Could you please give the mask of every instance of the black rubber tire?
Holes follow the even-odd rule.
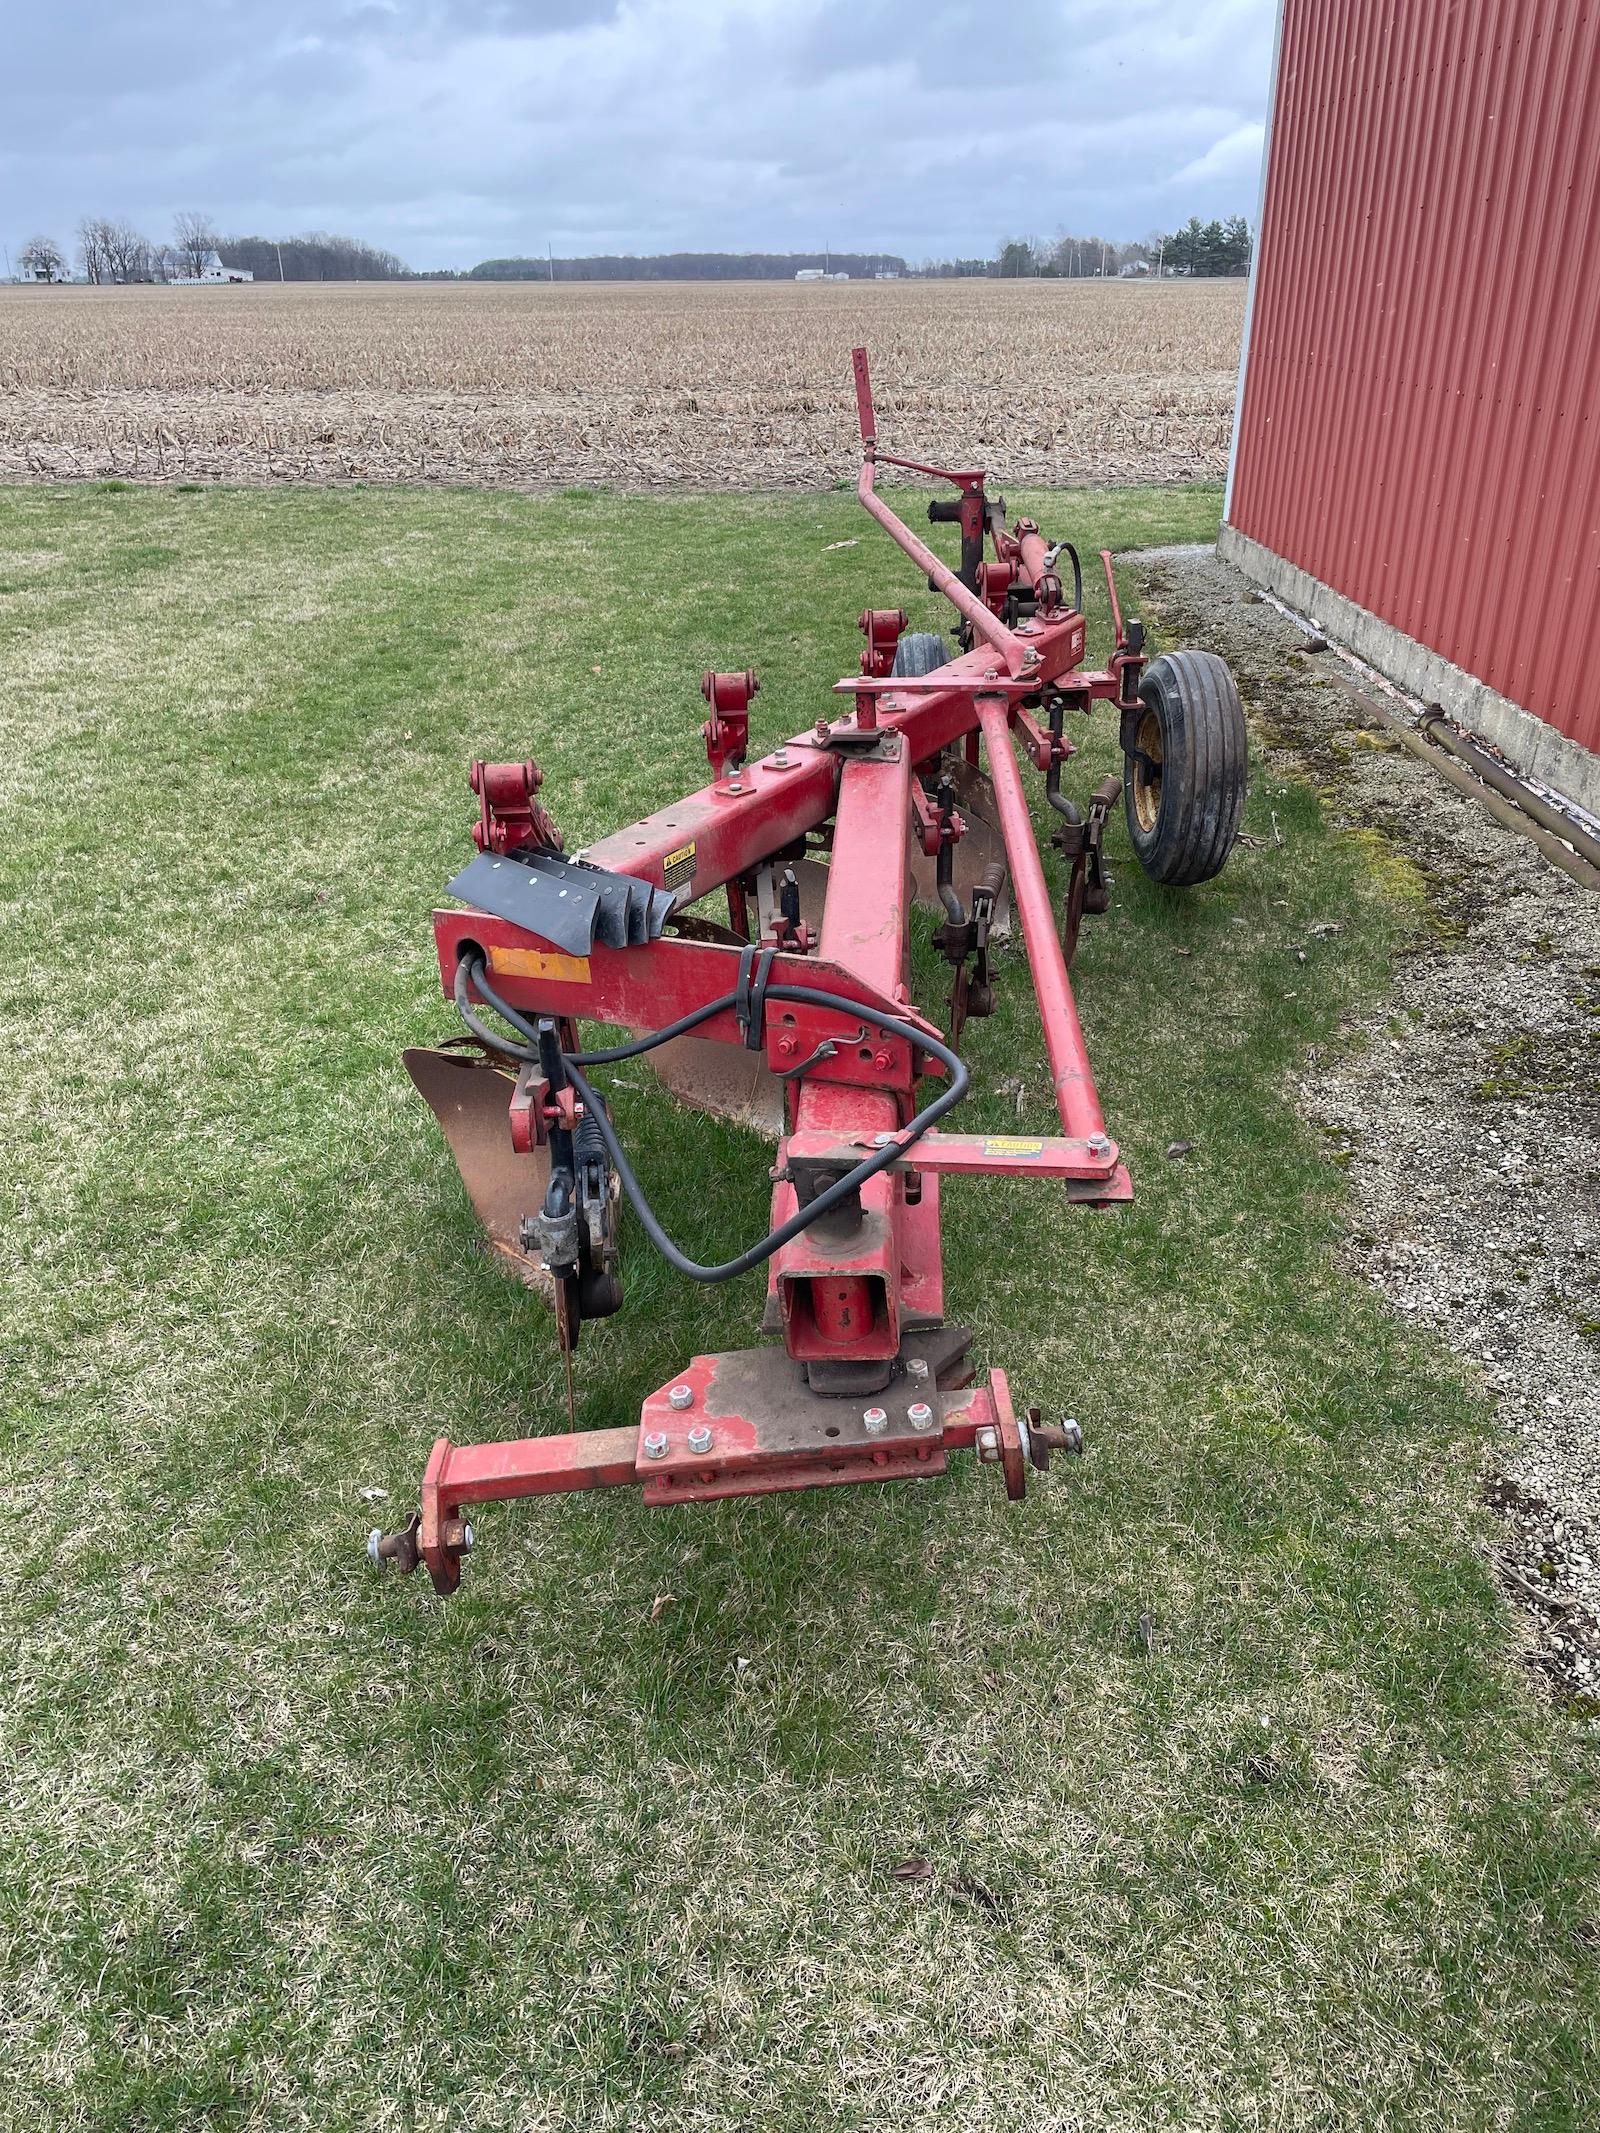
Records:
[[[1154,776],[1134,753],[1125,757],[1124,802],[1129,837],[1144,871],[1157,883],[1187,887],[1211,879],[1221,870],[1237,837],[1246,794],[1247,736],[1243,707],[1230,670],[1221,658],[1207,651],[1184,649],[1158,656],[1145,669],[1138,692],[1145,709],[1134,737],[1142,750],[1161,764]]]
[[[953,647],[939,634],[931,632],[917,632],[900,636],[891,672],[895,676],[925,676],[957,657]]]

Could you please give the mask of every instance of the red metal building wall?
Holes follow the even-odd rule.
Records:
[[[1600,4],[1566,0],[1284,0],[1275,101],[1229,517],[1235,527],[1583,744],[1600,751],[1600,691],[1587,679],[1600,630]]]

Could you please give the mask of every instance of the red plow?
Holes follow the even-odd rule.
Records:
[[[433,915],[441,978],[469,1034],[405,1060],[446,1135],[497,1253],[551,1305],[568,1372],[583,1322],[621,1308],[620,1216],[630,1207],[650,1243],[684,1279],[712,1283],[767,1266],[760,1346],[693,1357],[645,1399],[636,1425],[473,1445],[436,1442],[410,1524],[370,1539],[374,1561],[426,1567],[441,1594],[456,1588],[479,1502],[634,1484],[652,1505],[942,1474],[951,1453],[973,1449],[1020,1499],[1029,1469],[1082,1445],[1075,1423],[1018,1409],[1002,1369],[975,1377],[968,1333],[945,1322],[939,1183],[947,1174],[1029,1176],[1089,1207],[1128,1201],[1132,1183],[1103,1117],[1067,974],[1082,917],[1107,907],[1103,831],[1119,797],[1136,854],[1155,879],[1180,887],[1215,875],[1235,840],[1244,794],[1244,715],[1225,665],[1203,651],[1147,657],[1141,624],[1121,616],[1109,554],[1103,557],[1116,639],[1108,666],[1087,670],[1078,555],[990,496],[984,473],[936,469],[880,452],[865,351],[854,352],[863,505],[956,611],[958,645],[908,629],[900,609],[866,611],[861,673],[836,684],[836,711],[752,762],[747,751],[753,672],[705,674],[708,785],[568,857],[533,762],[473,765],[477,854],[449,888],[462,907]],[[603,1069],[637,1057],[652,1066],[678,1101],[764,1129],[778,1139],[769,1233],[725,1263],[696,1264],[673,1241],[620,1141],[604,1096]],[[1061,1131],[1045,1136],[967,1134],[953,1128],[969,1080],[958,1049],[966,1022],[992,1009],[991,953],[1017,920],[1039,1010]],[[1117,709],[1125,768],[1078,805],[1059,791],[1073,749],[1066,723],[1099,700]],[[875,493],[881,465],[954,485],[928,518],[959,527],[960,564],[945,564]],[[912,907],[939,913],[934,941],[953,971],[943,1025],[918,1010],[908,991]],[[1068,882],[1058,917],[1036,841],[1019,758],[1041,773]],[[585,1022],[633,1034],[585,1048]],[[725,917],[699,908],[719,891]]]

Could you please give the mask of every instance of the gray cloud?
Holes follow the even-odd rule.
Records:
[[[988,252],[1002,232],[1139,234],[1188,216],[1254,210],[1274,0],[1015,0],[1004,10],[972,0],[329,0],[149,0],[135,9],[109,0],[55,0],[13,24],[0,89],[0,231],[12,245],[38,227],[65,238],[85,213],[125,214],[159,236],[177,208],[198,207],[233,229],[345,228],[423,265],[467,265],[491,252],[557,250],[885,248],[916,256]]]

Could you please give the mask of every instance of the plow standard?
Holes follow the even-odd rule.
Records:
[[[645,1400],[636,1425],[474,1445],[434,1444],[416,1516],[400,1531],[370,1537],[374,1560],[427,1569],[440,1593],[456,1589],[479,1502],[631,1484],[653,1505],[943,1473],[951,1452],[973,1449],[1020,1499],[1029,1469],[1082,1444],[1075,1423],[1018,1409],[1002,1369],[975,1377],[968,1332],[945,1322],[939,1183],[947,1174],[1028,1176],[1090,1207],[1127,1201],[1132,1185],[1103,1117],[1067,974],[1083,917],[1107,907],[1103,831],[1119,797],[1135,853],[1155,880],[1184,887],[1216,874],[1237,835],[1245,780],[1244,713],[1225,665],[1204,651],[1147,657],[1141,624],[1122,618],[1109,555],[1103,556],[1116,646],[1105,669],[1087,670],[1079,557],[989,495],[983,472],[934,469],[879,452],[866,354],[853,357],[862,442],[860,501],[957,613],[957,644],[909,629],[897,608],[863,613],[861,673],[838,683],[836,712],[751,762],[747,738],[754,672],[705,674],[707,786],[568,857],[534,762],[473,765],[477,855],[449,887],[461,906],[433,916],[441,976],[469,1035],[405,1055],[500,1257],[551,1305],[568,1375],[583,1323],[622,1308],[618,1218],[629,1205],[651,1244],[684,1279],[716,1283],[767,1266],[760,1346],[692,1357]],[[679,1248],[630,1163],[596,1076],[633,1058],[649,1063],[678,1101],[763,1129],[778,1140],[769,1233],[726,1262],[699,1265]],[[969,1083],[959,1050],[965,1024],[993,1008],[992,949],[1017,922],[1039,1011],[1061,1131],[1029,1138],[948,1131]],[[1118,711],[1125,767],[1079,805],[1059,790],[1074,719],[1099,700]],[[875,493],[884,464],[953,485],[928,518],[959,527],[960,563],[950,568]],[[908,993],[911,912],[919,902],[940,914],[934,941],[953,973],[942,1024],[921,1012]],[[1068,880],[1058,918],[1034,833],[1019,757],[1041,774]],[[635,1033],[586,1048],[581,1023]],[[719,891],[725,919],[694,909]]]

